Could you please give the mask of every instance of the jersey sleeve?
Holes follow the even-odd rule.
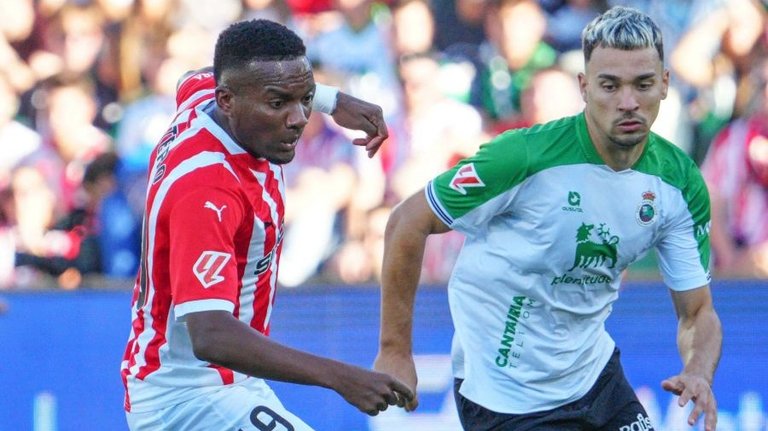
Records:
[[[176,106],[178,107],[187,101],[194,98],[195,93],[206,91],[204,92],[208,92],[215,89],[215,80],[212,72],[207,71],[205,72],[201,72],[193,73],[183,78],[179,83],[177,87],[176,98]]]
[[[682,190],[678,205],[670,208],[670,217],[662,233],[661,239],[656,246],[659,258],[659,268],[665,283],[670,289],[677,291],[684,291],[707,285],[711,281],[710,268],[710,242],[709,238],[710,220],[710,203],[707,189],[700,172],[692,167],[689,180]]]
[[[470,234],[483,228],[491,218],[500,213],[509,211],[511,207],[520,185],[529,175],[529,160],[528,147],[520,134],[513,131],[499,135],[491,141],[482,145],[476,154],[461,161],[451,169],[439,175],[427,184],[425,192],[429,205],[438,217],[448,226],[463,233]]]
[[[171,288],[177,320],[192,312],[214,310],[233,311],[238,297],[239,283],[237,260],[234,239],[245,213],[243,205],[236,192],[230,191],[219,182],[216,187],[201,185],[191,189],[177,200],[169,215]]]

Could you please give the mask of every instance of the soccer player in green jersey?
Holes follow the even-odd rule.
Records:
[[[413,305],[427,236],[456,229],[466,237],[448,286],[450,307],[455,329],[452,351],[456,400],[462,424],[466,430],[650,430],[655,429],[623,373],[617,347],[603,325],[618,297],[622,271],[655,247],[660,260],[659,269],[670,291],[679,322],[677,341],[683,369],[661,383],[664,389],[678,395],[680,407],[693,402],[688,421],[692,426],[703,414],[706,431],[716,428],[717,408],[711,385],[721,352],[722,332],[709,289],[709,197],[701,175],[693,161],[676,146],[650,131],[669,86],[669,73],[664,66],[661,31],[649,17],[631,8],[614,7],[592,21],[582,33],[585,70],[578,78],[585,107],[583,113],[526,129],[508,130],[481,147],[478,152],[429,182],[425,189],[402,202],[393,211],[386,230],[383,262],[381,339],[375,369],[391,373],[415,388],[417,378],[412,355]],[[415,410],[419,399],[412,400],[406,407]]]

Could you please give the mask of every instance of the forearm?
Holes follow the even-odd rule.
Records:
[[[398,219],[390,219],[386,234],[382,273],[381,327],[380,342],[382,350],[392,349],[402,353],[410,354],[412,349],[412,327],[415,296],[420,276],[426,239],[426,235],[414,234],[398,229],[397,225],[406,221]]]
[[[190,315],[188,322],[193,343],[195,354],[199,359],[252,376],[272,380],[332,388],[332,384],[347,365],[333,360],[312,355],[277,343],[230,315],[226,319],[206,320],[194,320],[195,315]]]
[[[678,347],[684,367],[683,373],[699,375],[705,378],[711,385],[715,371],[720,359],[722,343],[722,331],[719,318],[711,306],[701,308],[695,315],[688,318],[681,318],[679,322],[677,339]]]
[[[444,233],[450,229],[439,221],[429,207],[422,191],[418,192],[399,205],[392,213],[386,228],[382,275],[381,327],[380,342],[381,349],[401,353],[410,353],[412,346],[412,327],[415,296],[421,272],[426,240],[429,235],[435,233]]]

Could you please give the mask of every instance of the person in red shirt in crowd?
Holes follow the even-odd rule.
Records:
[[[733,120],[717,134],[702,165],[702,172],[709,188],[711,196],[712,215],[711,240],[716,270],[725,275],[741,277],[768,277],[768,223],[764,220],[768,209],[768,61],[761,60],[753,70],[753,97],[745,114]]]

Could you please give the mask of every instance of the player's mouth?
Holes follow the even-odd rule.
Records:
[[[300,137],[296,136],[296,137],[291,139],[282,141],[279,145],[285,150],[294,150],[298,143],[298,141]]]
[[[634,133],[640,131],[644,128],[644,122],[638,119],[630,119],[628,120],[623,120],[618,123],[616,127],[620,131],[624,133]]]

